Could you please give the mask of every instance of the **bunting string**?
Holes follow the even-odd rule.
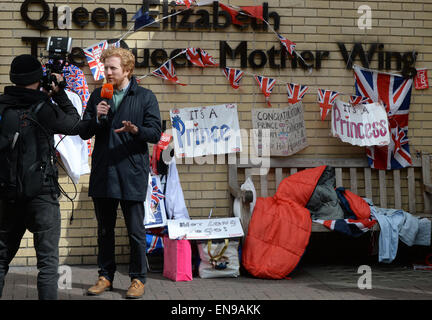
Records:
[[[185,53],[188,59],[195,65],[199,65],[200,67],[217,66],[212,57],[207,54],[204,50],[195,48],[183,49],[180,53],[165,61],[160,67],[146,74],[136,78],[138,82],[150,75],[156,76],[166,80],[170,80],[180,85],[186,85],[179,82],[175,74],[174,65],[170,62]],[[240,7],[232,5],[225,5],[218,1],[222,9],[229,12],[233,18],[233,23],[242,24],[234,16],[238,14],[259,20],[266,24],[269,29],[276,35],[282,46],[291,56],[300,59],[310,74],[313,70],[295,48],[296,44],[281,35],[271,26],[269,22],[263,19],[262,14],[262,7],[258,6],[246,7]],[[269,97],[276,83],[282,83],[285,85],[293,85],[293,83],[288,82],[275,78],[271,78],[233,68],[225,67],[224,73],[231,83],[234,89],[238,89],[241,78],[245,75],[252,76],[258,83],[262,92],[265,96],[267,104],[270,106]],[[128,31],[119,36],[118,44],[129,35],[155,23],[159,22],[182,13],[190,9],[191,5],[198,6],[210,4],[208,0],[204,0],[198,3],[188,0],[176,0],[176,4],[181,5],[186,5],[186,9],[180,10],[156,20],[149,16],[149,11],[143,12],[142,6],[134,16],[135,23]],[[318,103],[320,104],[322,119],[324,119],[332,103],[337,96],[350,96],[349,101],[353,103],[356,101],[362,101],[361,97],[355,96],[341,92],[337,92],[307,85],[300,87],[307,87],[301,97],[301,99],[308,89],[314,89],[318,94]],[[199,53],[196,57],[204,59],[203,53],[207,60],[210,59],[210,64],[197,63],[191,59],[190,53],[189,49]],[[98,57],[94,57],[93,64],[99,63]],[[350,56],[345,67],[352,61]],[[229,70],[235,70],[235,74],[228,71]],[[94,46],[83,50],[93,49]],[[93,76],[95,75],[92,69]]]

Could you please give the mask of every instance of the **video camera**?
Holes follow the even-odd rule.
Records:
[[[52,90],[52,83],[61,88],[66,88],[66,82],[62,81],[58,84],[56,76],[52,73],[62,74],[62,72],[66,62],[66,55],[71,52],[72,38],[68,37],[49,37],[47,43],[48,61],[45,65],[45,73],[41,80],[42,86],[48,92]]]

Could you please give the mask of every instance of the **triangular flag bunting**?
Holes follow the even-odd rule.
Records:
[[[166,62],[160,67],[156,70],[152,71],[152,74],[156,76],[165,80],[168,80],[180,85],[185,86],[187,85],[179,82],[177,77],[175,73],[174,65],[172,64],[171,60],[169,60]]]
[[[237,19],[237,15],[240,13],[238,11],[227,6],[221,3],[219,3],[219,5],[222,9],[230,14],[231,18],[233,24],[238,25],[243,25],[243,23]]]
[[[268,106],[271,106],[269,99],[269,97],[273,89],[276,82],[276,79],[271,78],[267,77],[259,76],[256,75],[254,76],[261,89],[261,90],[265,97]]]
[[[288,53],[292,56],[293,56],[294,50],[295,49],[296,43],[293,42],[287,39],[281,35],[277,33],[279,39],[281,43]]]
[[[302,100],[304,96],[309,88],[308,86],[291,83],[287,83],[287,84],[288,103],[293,104],[294,104]]]
[[[194,48],[187,48],[186,51],[186,56],[189,61],[195,65],[199,66],[200,67],[205,67],[205,66],[201,58],[200,49]]]
[[[144,26],[152,24],[152,23],[156,21],[151,17],[150,16],[148,11],[143,12],[143,8],[141,7],[135,14],[132,18],[135,22],[134,27],[134,31],[136,31]]]
[[[258,19],[257,23],[262,23],[259,21],[263,21],[263,7],[262,5],[260,6],[241,6],[240,8],[251,16],[252,16]]]
[[[353,95],[349,97],[351,98],[350,99],[349,103],[352,105],[365,104],[369,103],[373,103],[372,99],[371,99],[368,97]]]
[[[105,78],[104,71],[104,65],[100,60],[101,55],[103,51],[103,50],[107,49],[108,45],[108,44],[107,40],[105,40],[101,42],[91,46],[83,50],[87,60],[90,69],[92,73],[95,80],[97,81],[101,80]]]
[[[203,62],[204,66],[218,66],[220,65],[216,63],[213,57],[208,54],[207,52],[202,49],[200,49],[200,53],[202,62]]]
[[[235,89],[238,89],[240,84],[240,82],[244,74],[244,72],[243,71],[239,69],[229,68],[225,68],[222,70],[224,74],[230,82],[231,86]]]
[[[195,3],[195,1],[193,0],[175,0],[176,5],[184,5],[189,9],[191,5]]]
[[[320,107],[320,113],[322,122],[326,117],[328,113],[333,106],[336,98],[339,94],[340,93],[336,92],[330,90],[318,89],[318,103]]]

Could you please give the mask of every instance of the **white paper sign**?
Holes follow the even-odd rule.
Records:
[[[185,157],[197,157],[207,155],[226,154],[228,153],[241,152],[241,138],[237,110],[237,106],[233,104],[190,108],[174,109],[169,111],[173,130],[173,134],[176,157],[182,158]]]
[[[371,146],[376,145],[381,146],[390,144],[390,139],[388,118],[385,109],[383,105],[379,103],[364,104],[353,106],[338,99],[332,109],[332,135],[339,138],[344,142],[360,146]]]
[[[168,220],[168,231],[170,239],[186,239],[191,240],[214,239],[242,237],[244,234],[240,221],[238,217],[234,217],[230,218],[223,218],[201,219],[185,220],[187,219],[175,220]]]

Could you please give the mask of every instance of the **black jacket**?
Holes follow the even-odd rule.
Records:
[[[36,90],[13,86],[9,86],[5,88],[4,94],[0,96],[0,104],[5,104],[18,106],[29,107],[45,100],[45,102],[37,114],[37,120],[45,129],[51,135],[48,137],[50,145],[54,147],[54,134],[75,135],[79,134],[79,129],[80,116],[65,92],[61,90],[51,98],[58,104],[53,104],[46,93]],[[50,179],[45,181],[40,194],[47,194],[51,193],[56,189],[57,181]],[[48,155],[52,154],[47,143],[41,143],[39,151],[44,155]],[[53,167],[55,171],[53,177],[57,180],[57,168]]]
[[[112,107],[108,114],[108,121],[97,122],[97,106],[101,100],[101,88],[97,88],[90,96],[80,127],[80,137],[85,140],[95,135],[95,140],[92,161],[89,188],[89,197],[110,198],[134,201],[145,201],[147,188],[149,169],[149,154],[147,142],[157,143],[161,136],[161,123],[159,107],[155,95],[149,90],[139,86],[132,76],[129,88],[116,112],[112,112]],[[137,126],[139,131],[137,135],[125,132],[116,134],[113,130],[123,127],[122,121],[129,120]]]

